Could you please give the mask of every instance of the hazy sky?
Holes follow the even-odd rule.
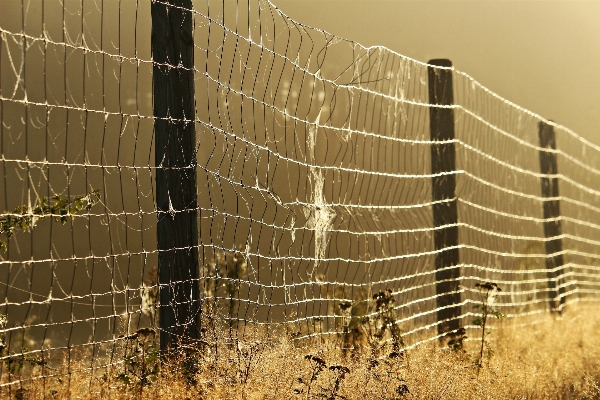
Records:
[[[520,105],[570,128],[600,145],[600,1],[539,1],[377,0],[271,0],[275,5],[293,19],[368,46],[382,45],[407,56],[423,61],[435,58],[450,58],[457,69],[466,72],[495,92]]]

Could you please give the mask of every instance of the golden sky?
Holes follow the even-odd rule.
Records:
[[[366,46],[382,45],[407,56],[423,61],[435,58],[450,58],[456,68],[467,73],[498,94],[520,105],[570,128],[600,145],[600,1],[548,1],[368,0],[271,0],[275,5],[293,19],[311,26],[321,28],[339,36],[356,41]]]

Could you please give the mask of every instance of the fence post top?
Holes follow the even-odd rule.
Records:
[[[447,59],[430,59],[427,64],[430,65],[441,67],[445,67],[450,68],[453,66],[451,60]]]

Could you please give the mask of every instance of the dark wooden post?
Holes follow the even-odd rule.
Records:
[[[559,285],[559,278],[562,274],[562,269],[563,263],[561,229],[559,196],[557,172],[558,174],[556,154],[550,151],[540,150],[539,155],[541,173],[545,175],[541,179],[542,196],[545,200],[543,202],[544,232],[546,240],[545,244],[546,256],[546,264],[548,279],[548,287],[550,290],[550,308],[554,311],[559,310],[565,301],[564,295],[564,288]],[[556,143],[554,130],[552,126],[544,122],[538,122],[540,146],[544,149],[556,150]]]
[[[456,184],[455,173],[444,175],[432,177],[432,198],[434,202],[433,208],[434,236],[436,255],[435,261],[437,305],[438,333],[443,334],[460,328],[460,309],[461,295],[458,291],[460,271],[458,266],[459,262],[457,214],[457,205],[455,192]],[[429,94],[429,102],[433,105],[453,105],[453,96],[452,70],[435,68],[435,66],[452,67],[451,61],[444,59],[429,60],[428,74]],[[432,141],[436,142],[453,140],[455,136],[453,108],[430,107],[430,136]],[[431,145],[431,158],[432,174],[455,171],[455,147],[454,142],[448,143],[435,143]]]
[[[192,14],[192,0],[163,0],[163,2],[152,2],[152,40],[154,108],[155,124],[156,197],[158,217],[157,225],[159,292],[160,310],[159,315],[161,351],[176,347],[179,342],[198,337],[200,311],[198,273],[198,246],[195,132],[193,53]]]

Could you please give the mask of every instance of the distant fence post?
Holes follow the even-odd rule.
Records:
[[[432,141],[441,143],[432,143],[431,148],[431,171],[433,175],[432,182],[433,220],[435,229],[434,238],[436,254],[435,258],[438,331],[440,335],[460,328],[460,309],[461,295],[459,291],[460,270],[458,266],[459,262],[457,214],[457,205],[455,191],[456,186],[455,167],[455,145],[452,141],[455,136],[453,108],[430,107],[430,136]],[[451,61],[446,59],[435,59],[428,62],[429,103],[433,105],[453,105],[453,95],[452,70],[435,68],[435,66],[452,67]],[[450,174],[434,176],[446,172]]]
[[[199,337],[199,316],[198,247],[196,168],[196,152],[194,94],[192,11],[192,0],[164,0],[151,3],[152,23],[152,40],[155,147],[157,225],[159,293],[160,308],[159,315],[161,351],[176,347],[179,342]]]
[[[550,308],[554,311],[559,311],[565,301],[564,295],[564,288],[559,284],[558,279],[562,274],[562,269],[563,263],[560,212],[559,194],[557,172],[558,174],[556,153],[550,151],[540,150],[539,155],[541,173],[545,175],[541,179],[542,196],[545,200],[543,202],[544,233],[546,240],[545,244],[546,256],[546,264],[548,280],[548,287],[550,290]],[[553,126],[543,122],[539,122],[538,127],[539,138],[542,149],[547,149],[556,150],[556,141]]]

